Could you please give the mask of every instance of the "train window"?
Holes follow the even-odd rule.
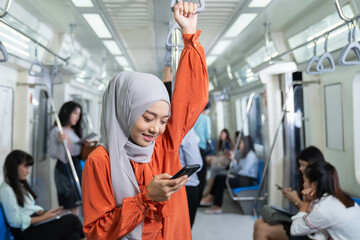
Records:
[[[360,107],[359,109],[360,103],[360,94],[359,96],[360,88],[360,75],[358,72],[355,77],[353,84],[353,108],[354,114],[353,112],[354,117],[353,121],[354,125],[354,130],[353,134],[354,140],[354,157],[355,173],[357,181],[360,185],[360,148],[357,146],[360,146],[360,137],[359,139],[360,133]]]
[[[248,57],[247,56],[246,61],[251,68],[253,68],[269,60],[270,60],[271,57],[274,57],[278,55],[279,53],[275,47],[274,43],[271,41],[269,44],[269,50],[268,48],[269,54],[272,56],[269,56],[265,47],[265,46],[262,47]]]
[[[48,128],[50,124],[49,122],[48,107],[48,99],[46,94],[44,90],[41,90],[39,94],[39,99],[37,104],[35,105],[34,103],[34,129],[36,129],[36,131],[34,131],[33,138],[34,136],[33,142],[36,143],[33,147],[34,159],[41,161],[46,159],[47,151],[47,140]]]
[[[14,30],[10,27],[3,23],[0,23],[0,34],[1,40],[3,44],[6,48],[8,52],[23,59],[34,60],[35,56],[35,45],[29,38],[18,32]],[[10,25],[15,27],[34,39],[36,39],[40,44],[46,45],[49,43],[49,39],[46,38],[41,35],[28,27],[26,25],[15,18],[8,14],[6,17],[6,21]],[[40,47],[37,48],[38,51],[37,58],[41,59],[46,51]],[[46,30],[45,28],[42,30]]]
[[[310,26],[303,31],[288,39],[289,47],[293,48],[318,36],[320,36],[330,29],[331,29],[342,24],[343,22],[339,17],[337,12],[334,13],[325,18],[318,22]],[[348,43],[348,27],[344,26],[331,33],[330,32],[328,43],[328,51],[331,52],[335,50],[340,49]],[[293,52],[296,62],[301,63],[306,61],[313,57],[313,50],[314,44],[312,43],[304,47],[299,48]],[[317,40],[317,55],[323,54],[324,50],[324,46],[325,38],[323,37]],[[350,17],[355,16],[349,4],[347,4],[343,9],[344,14]],[[360,39],[357,34],[356,38],[359,40]]]
[[[258,75],[253,73],[249,65],[246,65],[244,66],[234,73],[235,76],[237,80],[239,86],[243,86],[254,81],[258,80]]]
[[[225,120],[224,109],[224,105],[222,101],[218,101],[217,103],[216,101],[216,115],[217,127],[217,131],[219,134],[221,130],[225,128]]]
[[[253,99],[253,101],[248,114],[247,117],[248,123],[249,135],[253,138],[254,142],[258,144],[263,145],[262,130],[262,125],[260,107],[260,98],[258,94],[256,94]]]
[[[336,84],[332,84],[324,86],[325,110],[326,132],[326,143],[328,148],[338,150],[344,150],[344,146],[343,123],[343,111],[342,106],[343,102],[342,91],[342,86],[340,82]]]
[[[6,157],[8,153],[12,151],[13,123],[13,116],[14,94],[12,88],[0,86],[0,113],[1,111],[0,120],[0,166],[3,166]],[[0,184],[3,179],[3,171],[0,171]]]
[[[236,126],[238,130],[242,129],[243,127],[243,121],[241,115],[241,100],[239,97],[237,100],[236,98],[235,105],[236,123]]]

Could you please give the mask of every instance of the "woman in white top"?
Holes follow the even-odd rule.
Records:
[[[35,204],[35,200],[36,196],[30,187],[26,179],[27,175],[30,173],[30,169],[34,162],[32,156],[20,150],[14,150],[6,158],[4,166],[4,172],[5,180],[0,187],[0,202],[4,210],[5,216],[10,226],[12,235],[14,236],[15,240],[46,239],[58,240],[62,239],[71,240],[77,240],[85,237],[80,220],[74,214],[68,214],[61,217],[57,215],[61,214],[62,208],[58,208],[46,211],[41,207]]]
[[[352,200],[350,196],[343,192],[340,187],[337,171],[332,165],[326,162],[316,162],[308,165],[304,173],[304,189],[302,192],[305,197],[298,214],[292,217],[291,234],[293,236],[308,234],[309,237],[319,240],[330,238],[334,240],[354,240],[359,239],[360,233],[360,207]],[[312,212],[308,213],[306,211],[311,201],[317,199],[320,201],[313,206]],[[317,235],[313,238],[311,234]]]
[[[80,158],[82,143],[79,142],[82,137],[82,108],[78,103],[71,101],[63,104],[59,113],[59,117],[63,130],[64,134],[60,135],[59,129],[55,126],[51,129],[49,139],[49,155],[53,158],[57,159],[57,163],[55,169],[55,180],[57,191],[59,205],[64,207],[64,209],[69,209],[73,214],[78,214],[78,208],[81,204],[81,198],[77,191],[74,178],[73,178],[64,147],[62,143],[65,138],[71,154],[72,158],[79,179],[81,182],[82,174]]]

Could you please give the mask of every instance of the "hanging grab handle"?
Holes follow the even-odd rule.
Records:
[[[41,62],[37,58],[37,46],[35,46],[35,58],[33,62],[32,62],[28,72],[29,75],[35,77],[43,77],[45,73],[45,68]],[[35,70],[38,68],[40,68],[40,71]]]
[[[314,51],[314,55],[311,59],[307,67],[306,72],[306,73],[310,75],[314,75],[321,74],[323,69],[322,63],[321,66],[320,72],[317,68],[316,71],[311,70],[312,65],[315,63],[316,65],[317,66],[319,62],[320,58],[316,55],[317,44],[317,40],[315,40],[314,43],[314,48],[313,53]]]
[[[8,60],[8,55],[4,45],[3,45],[1,41],[0,42],[0,50],[3,56],[2,60],[1,58],[0,61],[1,62],[7,62]]]
[[[0,18],[2,18],[6,16],[7,15],[11,5],[12,1],[13,0],[7,0],[4,10],[4,11],[0,16]]]
[[[58,66],[57,58],[55,58],[53,69],[51,75],[51,80],[52,84],[62,84],[63,82],[63,78],[61,73],[59,69],[59,64]],[[58,77],[59,81],[57,82],[55,82],[56,77]]]
[[[199,4],[200,3],[197,9],[197,13],[201,13],[205,8],[205,0],[199,0]],[[171,0],[171,9],[172,13],[174,10],[174,8],[175,4],[179,1],[175,0]]]
[[[179,29],[181,32],[181,30],[180,26],[176,23],[172,25],[167,36],[166,42],[166,46],[169,47],[183,47],[184,45],[183,43],[177,44],[172,44],[171,41],[172,33],[175,29]]]
[[[360,44],[356,41],[355,37],[356,21],[354,21],[349,27],[349,32],[348,39],[349,43],[345,46],[341,52],[338,60],[338,64],[342,66],[349,66],[356,65],[360,64]],[[347,58],[351,50],[353,50],[355,54],[357,60],[353,61],[349,61],[345,59]]]
[[[319,72],[334,72],[335,68],[335,64],[334,60],[332,56],[327,50],[328,46],[328,41],[329,35],[328,33],[325,37],[324,50],[325,50],[323,54],[320,58],[318,63],[316,66],[316,70]],[[325,68],[323,62],[327,58],[330,64],[330,68]]]

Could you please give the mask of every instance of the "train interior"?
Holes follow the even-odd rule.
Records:
[[[202,31],[200,41],[205,50],[209,76],[210,113],[212,138],[215,143],[221,130],[227,127],[232,137],[234,132],[240,130],[254,139],[256,154],[263,163],[257,186],[250,190],[227,191],[225,195],[224,212],[218,215],[206,215],[200,207],[192,230],[194,239],[252,239],[253,225],[263,204],[274,204],[294,211],[294,206],[284,199],[275,184],[296,189],[299,176],[296,156],[304,147],[313,145],[321,149],[327,161],[337,168],[342,189],[356,199],[360,197],[360,44],[360,33],[357,21],[360,16],[360,0],[318,0],[314,1],[292,0],[207,0],[198,2],[204,9],[198,15],[198,28]],[[182,48],[180,31],[175,28],[169,0],[1,0],[0,37],[0,165],[3,166],[7,154],[17,148],[32,154],[35,160],[29,180],[38,197],[37,203],[47,209],[58,206],[54,180],[55,161],[48,155],[48,136],[60,107],[64,102],[72,100],[82,105],[84,134],[99,133],[102,95],[109,81],[120,71],[135,71],[151,73],[162,79],[164,66],[171,65],[174,77]],[[0,181],[3,182],[3,171],[0,171]]]

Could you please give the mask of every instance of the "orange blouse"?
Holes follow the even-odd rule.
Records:
[[[192,239],[185,187],[172,195],[169,201],[158,203],[148,199],[146,187],[154,176],[164,173],[174,175],[181,167],[178,151],[183,138],[192,127],[208,101],[208,78],[204,51],[198,39],[201,31],[198,31],[194,34],[183,34],[185,47],[181,56],[177,72],[171,108],[171,115],[165,132],[156,139],[154,150],[150,163],[142,164],[131,161],[135,176],[139,185],[140,193],[133,197],[125,198],[121,207],[117,208],[112,188],[109,153],[101,146],[97,147],[89,156],[82,175],[82,193],[84,216],[84,229],[87,239],[108,240],[119,239],[130,232],[144,220],[142,240],[153,239],[159,240],[164,239],[168,240],[175,239]]]

